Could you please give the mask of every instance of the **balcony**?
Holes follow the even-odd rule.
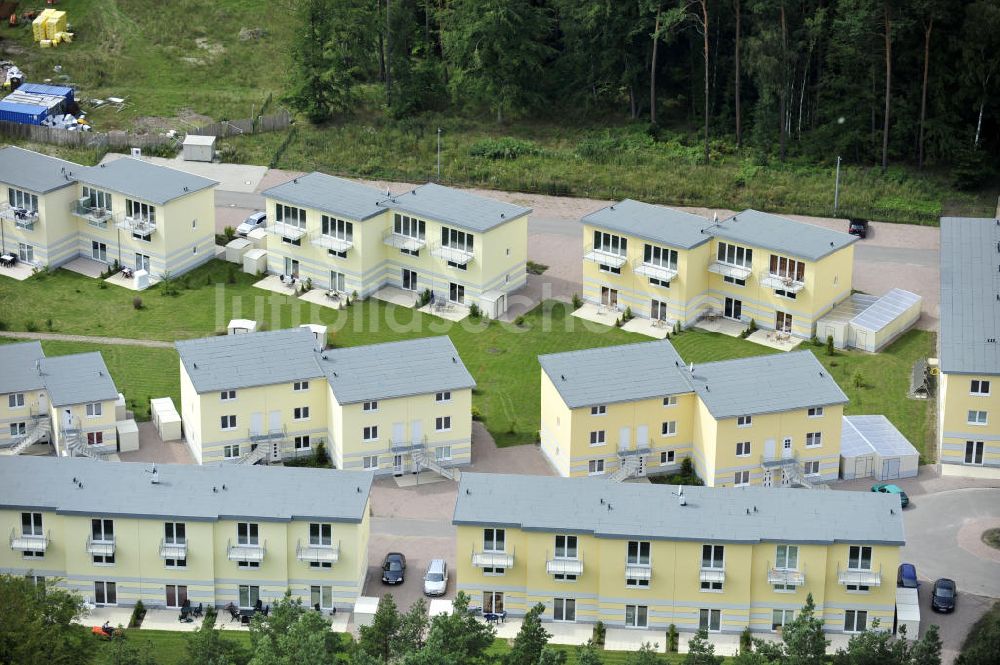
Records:
[[[804,282],[796,280],[788,276],[767,272],[761,275],[760,282],[763,287],[778,290],[782,290],[793,293],[799,293],[805,286]]]
[[[300,240],[306,233],[305,229],[296,225],[280,222],[274,224],[264,228],[270,234],[294,241]]]
[[[652,574],[651,566],[648,564],[632,564],[628,563],[625,568],[625,576],[626,580],[651,580]]]
[[[114,213],[109,209],[92,206],[87,202],[86,198],[79,201],[75,202],[71,208],[71,214],[85,220],[92,226],[99,228],[107,228],[109,222],[115,219]]]
[[[745,267],[718,261],[709,264],[708,271],[726,277],[743,280],[747,279],[752,273],[751,269]]]
[[[86,542],[86,551],[89,555],[96,556],[114,556],[116,548],[116,541],[114,535],[109,538],[95,539],[89,535]]]
[[[473,251],[441,244],[437,243],[431,249],[431,254],[436,257],[444,261],[462,266],[465,266],[475,258]]]
[[[616,269],[620,268],[628,261],[625,255],[612,252],[600,247],[589,246],[586,250],[583,258],[588,261],[609,266]]]
[[[316,246],[337,252],[345,252],[350,250],[354,246],[353,239],[348,239],[340,238],[330,235],[320,233],[311,235],[310,243]]]
[[[159,553],[161,559],[187,559],[188,545],[186,539],[182,541],[176,541],[168,542],[162,538],[160,542]]]
[[[287,429],[283,426],[279,428],[272,428],[261,431],[248,430],[248,438],[251,442],[255,443],[284,440],[287,436]]]
[[[35,224],[39,218],[39,214],[37,210],[31,210],[17,206],[13,206],[8,203],[0,204],[0,219],[14,221],[17,228],[24,230],[33,230]]]
[[[472,555],[472,565],[479,568],[511,568],[514,564],[514,553],[510,552],[493,550],[486,550],[477,552],[475,550]]]
[[[651,263],[644,262],[633,268],[636,274],[641,275],[664,282],[671,282],[678,274],[676,267],[667,267]]]
[[[266,542],[262,545],[258,543],[239,543],[234,545],[228,540],[227,547],[227,556],[230,561],[243,562],[263,562],[266,551]]]
[[[699,573],[699,581],[709,583],[725,583],[725,569],[721,567],[711,567],[701,566]]]
[[[296,548],[296,559],[302,562],[317,563],[327,563],[336,564],[339,560],[339,542],[325,545],[314,544],[304,545],[299,542]]]
[[[390,229],[383,236],[383,240],[384,244],[394,248],[409,251],[418,251],[426,245],[425,239],[404,234],[398,233]]]
[[[804,571],[796,569],[774,567],[768,564],[767,579],[768,584],[800,587],[805,584],[805,576]]]
[[[583,561],[582,556],[572,557],[564,557],[555,556],[551,557],[547,557],[546,566],[546,573],[552,575],[558,574],[580,576],[583,572]]]
[[[841,568],[838,563],[838,583],[842,585],[877,586],[881,586],[881,567],[879,570],[854,568]]]
[[[144,237],[149,237],[156,229],[156,224],[155,220],[136,217],[130,217],[126,216],[116,223],[117,228]]]
[[[28,534],[18,534],[15,528],[11,530],[9,543],[12,550],[21,552],[30,551],[38,551],[45,552],[49,544],[50,540],[48,535]]]
[[[422,441],[390,440],[390,451],[397,454],[409,453],[423,448],[426,444]]]

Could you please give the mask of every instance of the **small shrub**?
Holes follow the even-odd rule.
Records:
[[[102,280],[104,279],[100,279],[98,282],[98,288],[101,290],[107,289],[108,287],[107,283]]]
[[[477,421],[483,421],[483,415],[479,408],[475,406],[471,406],[471,416],[472,420]]]
[[[826,339],[826,355],[831,356],[835,355],[835,351],[833,335],[828,335]]]
[[[25,329],[29,332],[37,332],[38,328],[37,324],[33,321],[27,321],[25,324]]]
[[[580,308],[583,304],[581,298],[578,294],[574,293],[572,297],[572,305],[575,310]]]
[[[542,264],[529,260],[527,262],[526,269],[528,273],[535,275],[542,275],[549,267],[548,265]]]
[[[314,452],[314,456],[318,466],[328,466],[330,459],[326,449],[324,441],[320,440]]]
[[[617,318],[614,325],[616,326],[614,327],[622,327],[623,324],[622,319],[620,316],[619,318]]]
[[[469,315],[472,319],[476,320],[481,319],[482,313],[478,304],[474,303],[469,306]]]
[[[856,388],[862,389],[867,386],[866,379],[863,373],[859,370],[855,370],[851,377],[851,381],[852,385]]]
[[[212,605],[210,605],[205,608],[203,623],[203,628],[206,627],[214,628],[217,617],[217,609]]]
[[[634,317],[630,306],[627,306],[622,318],[623,322],[627,322],[633,319]]]
[[[739,644],[739,653],[750,653],[753,645],[753,638],[749,625],[740,633]]]
[[[758,327],[756,323],[754,318],[751,318],[748,328],[751,334],[757,331]]]
[[[226,239],[227,243],[233,240],[236,236],[236,231],[234,227],[230,226],[226,226],[223,231],[223,235]]]
[[[514,160],[523,156],[534,155],[540,152],[536,145],[529,141],[507,137],[502,137],[498,139],[484,139],[473,143],[469,150],[471,156],[495,160]]]
[[[671,623],[668,627],[667,633],[666,646],[668,652],[676,653],[678,651],[679,641],[679,634],[675,624]]]
[[[49,318],[46,321],[46,328],[49,332],[54,331],[54,324],[53,319]]]
[[[231,285],[235,284],[237,280],[236,266],[230,263],[227,268],[227,283]],[[311,279],[310,282],[311,285]]]
[[[305,292],[309,291],[313,289],[313,283],[311,277],[307,277],[303,284],[303,291]],[[234,280],[235,281],[235,277]]]
[[[681,325],[679,321],[675,321],[674,326],[674,335],[680,334],[681,330]]]
[[[604,647],[606,639],[606,629],[605,625],[602,621],[598,621],[594,624],[592,636],[592,643],[597,646]]]
[[[138,296],[135,296],[132,301],[132,305],[135,310],[142,310],[144,306],[143,303],[142,298]]]
[[[417,308],[423,307],[429,304],[432,297],[432,293],[430,289],[426,288],[421,294],[417,302]]]
[[[518,327],[524,327],[525,323],[525,320],[523,315],[519,315],[515,318],[514,323],[514,325]]]
[[[146,612],[143,602],[139,599],[135,605],[128,624],[128,628],[136,628],[140,627]]]
[[[822,342],[819,340],[818,336],[814,334],[811,338],[810,342],[814,347],[818,347],[822,346]]]

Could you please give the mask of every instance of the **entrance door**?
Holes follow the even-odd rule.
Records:
[[[767,439],[764,443],[764,460],[771,460],[775,459],[775,439]]]
[[[667,303],[665,302],[653,299],[651,301],[650,318],[655,321],[663,321],[667,319]]]
[[[107,261],[107,247],[105,243],[94,241],[92,241],[92,258],[95,260],[106,263]]]
[[[298,279],[299,275],[299,261],[290,257],[285,257],[284,262],[285,265],[284,274],[292,276]]]
[[[636,444],[638,449],[642,449],[648,446],[648,425],[638,425],[636,431]]]
[[[900,460],[897,458],[883,460],[882,478],[880,479],[885,480],[898,479],[899,477]]]
[[[630,427],[623,427],[620,429],[619,446],[619,450],[624,451],[628,450],[630,446],[631,436],[631,431]]]
[[[869,455],[856,458],[855,466],[855,473],[854,478],[864,478],[869,477],[872,473],[872,459]]]
[[[394,467],[394,475],[402,475],[404,471],[403,460],[403,456],[399,454],[394,455],[393,461]]]
[[[280,410],[273,410],[269,412],[268,425],[268,433],[271,434],[279,432],[282,430],[282,419]]]
[[[762,472],[762,487],[773,487],[772,473],[771,469],[765,467]]]
[[[417,419],[410,421],[410,429],[413,443],[420,443],[423,437],[422,432],[422,420]]]
[[[789,487],[791,484],[791,478],[788,469],[783,467],[781,470],[781,485],[784,487]]]
[[[793,455],[792,445],[793,441],[791,437],[785,437],[783,440],[782,454],[782,458],[787,459],[791,458]]]
[[[502,295],[496,300],[495,310],[493,318],[497,319],[501,315],[506,311],[506,295]]]
[[[725,302],[724,314],[725,318],[741,321],[742,307],[742,301],[731,297],[726,297]]]
[[[613,309],[617,309],[618,290],[607,287],[602,287],[601,296],[601,304],[605,307]]]
[[[776,315],[776,320],[775,329],[777,332],[790,333],[792,326],[792,315],[777,310]]]
[[[405,423],[398,422],[393,424],[393,437],[391,443],[400,444],[404,443],[405,437]]]
[[[150,256],[139,253],[135,253],[135,262],[134,266],[136,271],[141,270],[145,270],[148,274],[150,271]]]
[[[165,586],[166,592],[166,608],[181,608],[188,599],[187,585],[177,585],[169,584]]]
[[[464,304],[464,293],[465,291],[464,286],[454,283],[450,283],[449,292],[449,301],[459,304]]]
[[[415,271],[403,268],[402,271],[402,288],[405,290],[416,291],[418,279],[417,274]]]
[[[262,434],[264,429],[263,420],[263,412],[255,412],[251,414],[250,423],[250,434],[254,436]]]

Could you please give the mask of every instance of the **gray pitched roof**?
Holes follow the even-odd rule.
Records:
[[[312,172],[263,191],[264,196],[293,205],[316,209],[353,220],[363,221],[385,212],[385,208],[378,203],[386,199],[386,193],[375,188],[349,180],[317,172]]]
[[[98,166],[78,169],[75,175],[80,182],[155,204],[161,205],[191,193],[217,186],[218,182],[182,171],[133,158],[121,158],[103,163]]]
[[[823,544],[836,542],[904,545],[905,537],[899,497],[867,492],[821,492],[787,488],[744,487],[736,488],[683,487],[686,505],[680,506],[674,485],[615,483],[603,478],[563,478],[527,475],[482,474],[462,473],[453,520],[455,525],[484,525],[552,532],[590,534],[606,538],[629,538],[739,543],[778,542]]]
[[[75,184],[75,180],[67,178],[66,173],[77,171],[87,168],[77,164],[13,146],[0,149],[0,182],[38,194],[42,194]]]
[[[695,365],[691,380],[698,395],[715,418],[727,418],[743,415],[763,414],[819,406],[848,403],[848,399],[837,383],[810,351],[793,352],[714,362]]]
[[[469,192],[432,183],[427,183],[405,193],[393,196],[383,201],[382,206],[476,232],[485,232],[495,227],[531,213],[531,209],[476,195]]]
[[[684,363],[670,342],[662,340],[640,343],[583,350],[539,356],[539,362],[566,404],[571,408],[652,398],[693,391],[684,369]]]
[[[748,209],[709,227],[712,236],[759,247],[812,261],[818,260],[857,241],[856,236],[754,210]]]
[[[690,249],[709,241],[712,236],[701,231],[710,225],[710,221],[702,217],[666,207],[626,199],[581,218],[582,222],[588,224],[638,237],[652,242],[659,243],[682,249]]]
[[[65,457],[3,456],[0,460],[0,508],[13,510],[30,509],[52,510],[65,515],[80,515],[217,520],[243,518],[265,521],[287,521],[293,519],[340,522],[360,522],[364,515],[372,480],[372,472],[234,465],[156,465],[159,483],[151,483],[150,464],[102,462],[86,458]],[[72,482],[73,477],[83,483],[83,488]]]
[[[36,341],[10,344],[0,344],[0,395],[11,393],[44,389],[44,383],[35,364],[45,357],[40,342]]]
[[[315,338],[309,328],[295,328],[281,330],[212,337],[175,342],[180,360],[198,393],[275,384],[320,377],[324,375],[317,364],[313,347]]]
[[[108,400],[115,400],[118,396],[118,391],[100,352],[91,352],[41,359],[38,364],[51,404],[56,407]]]
[[[450,338],[445,335],[404,341],[356,347],[332,349],[322,352],[319,363],[338,402],[344,404],[373,400],[388,399],[447,390],[455,390],[475,387],[475,381],[464,365]]]
[[[985,218],[941,218],[941,235],[940,366],[943,372],[975,374],[1000,374],[1000,273],[1000,220]]]

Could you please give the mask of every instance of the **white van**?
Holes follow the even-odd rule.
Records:
[[[442,559],[435,559],[430,562],[424,577],[424,593],[429,596],[440,596],[446,593],[448,582],[448,572],[446,562]]]

